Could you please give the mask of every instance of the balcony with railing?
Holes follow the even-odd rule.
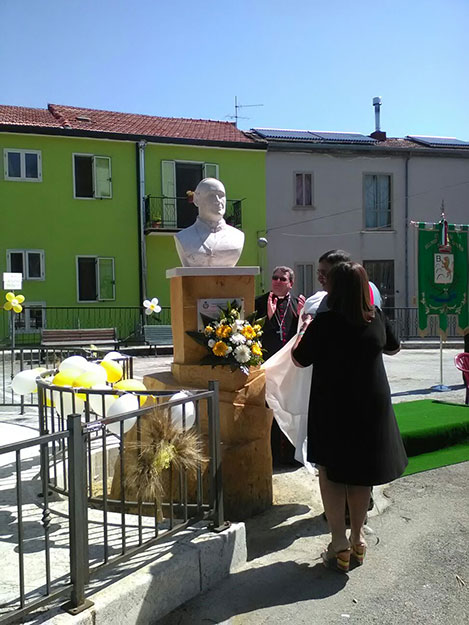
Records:
[[[191,225],[195,222],[198,212],[197,207],[185,197],[146,196],[145,201],[145,223],[144,228],[146,234],[156,234],[161,233],[176,232]],[[231,226],[242,229],[242,199],[236,200],[227,199],[226,206],[225,221]]]

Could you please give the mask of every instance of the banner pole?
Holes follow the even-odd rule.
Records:
[[[443,380],[443,341],[441,333],[440,334],[440,384],[431,387],[431,390],[439,391],[440,392],[449,391],[450,389],[448,386],[444,385]]]

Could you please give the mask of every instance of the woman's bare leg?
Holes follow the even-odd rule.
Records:
[[[332,537],[331,540],[333,550],[336,552],[344,550],[349,547],[349,542],[346,536],[345,513],[346,491],[346,485],[339,483],[330,481],[327,476],[325,467],[319,467],[319,482],[322,500]]]
[[[366,486],[346,485],[346,493],[350,516],[350,525],[351,529],[350,540],[352,544],[365,543],[363,529],[370,499],[371,487]]]

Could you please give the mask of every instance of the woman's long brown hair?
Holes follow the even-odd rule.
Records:
[[[330,309],[340,313],[350,321],[353,325],[362,325],[370,322],[374,315],[374,308],[371,303],[370,296],[370,290],[368,278],[366,271],[363,266],[355,262],[342,262],[333,266],[328,274],[329,289],[329,293],[327,302]]]

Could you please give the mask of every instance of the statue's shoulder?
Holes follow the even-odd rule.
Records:
[[[244,241],[245,236],[243,231],[239,229],[227,224],[224,229],[227,234],[229,234],[230,238],[232,237],[233,239],[242,240]]]
[[[196,231],[195,224],[181,230],[177,233],[174,235],[176,239],[180,241],[182,243],[188,242],[193,240],[196,235]]]

